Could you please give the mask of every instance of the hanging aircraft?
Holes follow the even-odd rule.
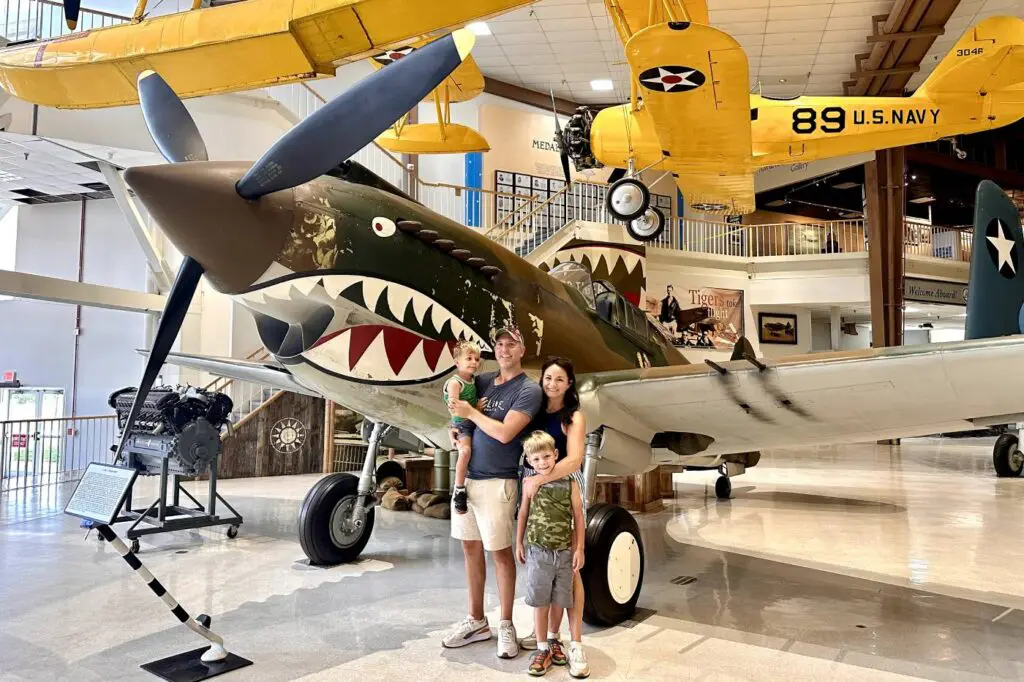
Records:
[[[484,91],[484,78],[471,55],[424,100],[434,102],[436,123],[407,123],[408,113],[375,140],[382,148],[395,153],[416,154],[437,154],[487,152],[491,148],[480,133],[467,126],[451,122],[451,103],[467,102]],[[373,56],[368,61],[378,70],[401,59],[430,41],[421,41],[405,47],[389,50]]]
[[[788,357],[769,367],[754,357],[749,342],[741,338],[731,362],[690,364],[643,312],[579,264],[565,263],[546,273],[476,231],[435,213],[354,162],[344,161],[424,97],[464,60],[473,37],[463,30],[428,45],[362,81],[289,131],[253,164],[208,161],[204,142],[180,99],[156,73],[143,73],[138,83],[145,120],[168,165],[128,168],[124,179],[185,258],[168,298],[135,400],[142,402],[164,362],[332,400],[375,421],[362,474],[334,473],[320,479],[304,499],[299,518],[301,547],[315,565],[355,560],[368,543],[375,517],[374,462],[383,431],[394,426],[435,447],[448,447],[447,412],[438,396],[455,367],[450,348],[460,339],[476,340],[493,367],[493,331],[512,324],[524,332],[526,371],[535,378],[546,355],[568,356],[576,363],[582,407],[589,427],[584,470],[591,499],[597,475],[639,473],[668,458],[692,468],[718,469],[717,495],[730,496],[730,478],[757,464],[761,449],[842,442],[857,442],[976,429],[981,424],[1024,422],[1024,397],[1007,378],[1024,372],[1024,340],[1002,309],[1024,299],[1024,276],[1019,277],[1020,223],[995,228],[978,224],[975,244],[993,243],[993,249],[977,249],[970,290],[980,301],[969,314],[1001,320],[978,335],[1016,334],[1005,338]],[[644,577],[643,543],[635,519],[618,505],[590,504],[588,515],[585,618],[592,624],[615,624],[633,615]],[[201,276],[250,311],[273,362],[260,363],[169,352]],[[995,283],[1017,294],[995,293]]]
[[[617,168],[606,202],[609,213],[625,223],[632,237],[644,242],[659,237],[666,217],[650,203],[650,192],[637,175],[648,168],[672,174],[689,211],[737,216],[755,210],[754,172],[763,166],[802,162],[924,142],[1006,126],[1024,117],[1024,20],[1014,17],[991,17],[968,29],[911,97],[844,97],[804,96],[782,100],[748,93],[748,60],[740,44],[727,33],[708,25],[706,4],[700,0],[605,0],[606,9],[623,43],[632,78],[630,102],[595,113],[583,106],[556,135],[568,179],[568,156],[579,170],[608,166]]]
[[[144,0],[132,22],[64,35],[48,40],[23,42],[0,50],[0,86],[11,95],[34,104],[63,108],[95,108],[138,104],[136,77],[145,70],[157,70],[182,98],[235,92],[334,75],[338,65],[448,33],[453,29],[526,5],[535,0],[454,0],[438,3],[410,0],[248,0],[143,19]],[[64,3],[69,26],[77,23],[79,0]]]

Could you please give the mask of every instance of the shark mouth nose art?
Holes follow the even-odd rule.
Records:
[[[254,311],[264,342],[280,339],[287,342],[276,344],[283,361],[298,357],[324,371],[343,378],[366,383],[395,384],[426,383],[447,374],[454,368],[454,346],[460,341],[475,341],[484,353],[491,350],[490,345],[456,314],[429,296],[404,285],[371,276],[344,274],[331,274],[290,279],[242,294],[241,302]],[[303,301],[309,312],[299,315],[302,321],[289,323],[278,320],[273,311],[290,311],[293,317]],[[265,338],[264,329],[272,330],[274,339]],[[332,311],[331,320],[325,320],[324,309]]]

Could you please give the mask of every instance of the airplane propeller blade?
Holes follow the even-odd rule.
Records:
[[[550,92],[555,120],[555,125],[556,139],[559,149],[561,164],[565,181],[567,186],[571,186],[572,182],[570,171],[568,152],[565,149],[565,143],[558,118],[558,114],[552,89]]]
[[[190,257],[186,257],[183,261],[169,293],[167,303],[161,315],[153,345],[148,356],[143,376],[130,412],[124,425],[122,435],[115,457],[115,461],[120,457],[132,427],[151,388],[179,332],[204,269],[199,263]]]
[[[64,0],[63,2],[64,12],[66,23],[69,29],[74,30],[77,26],[80,8],[80,0]]]
[[[415,51],[364,79],[301,122],[284,135],[254,164],[235,186],[239,195],[250,200],[280,190],[294,187],[324,174],[370,143],[446,79],[462,62],[469,53],[475,41],[475,34],[465,29],[460,29]]]
[[[147,127],[154,142],[165,159],[172,163],[188,161],[208,161],[208,155],[206,147],[196,124],[181,100],[173,90],[160,75],[150,69],[141,73],[138,78],[138,88],[141,106]]]

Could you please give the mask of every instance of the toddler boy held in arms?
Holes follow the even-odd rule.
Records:
[[[553,664],[566,665],[566,658],[556,640],[545,640],[539,635],[548,629],[549,607],[553,604],[568,609],[573,606],[573,573],[580,570],[584,565],[585,530],[581,492],[578,483],[568,476],[541,486],[531,498],[523,491],[517,530],[516,553],[519,562],[525,564],[527,573],[525,603],[535,608],[535,631],[538,635],[538,649],[531,660],[527,673],[534,676],[543,676]],[[523,443],[524,454],[531,467],[541,476],[553,470],[557,458],[554,439],[545,431],[534,431]],[[581,647],[581,642],[573,641],[569,647]]]
[[[465,341],[456,344],[454,357],[456,364],[456,374],[445,383],[444,394],[446,405],[461,399],[478,407],[477,393],[475,385],[475,375],[479,369],[480,361],[480,348],[476,343]],[[453,494],[453,505],[457,513],[467,514],[468,502],[465,484],[471,452],[471,445],[473,422],[460,417],[452,417],[449,426],[452,431],[458,453]]]

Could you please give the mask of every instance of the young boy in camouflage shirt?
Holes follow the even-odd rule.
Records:
[[[526,604],[535,608],[535,633],[547,632],[550,605],[555,604],[569,610],[573,604],[573,573],[580,570],[584,563],[584,526],[581,490],[575,480],[568,476],[541,486],[531,498],[524,491],[518,518],[516,553],[519,562],[526,565]],[[557,459],[554,439],[545,431],[535,431],[523,441],[524,454],[531,467],[539,474],[544,475],[551,471]],[[556,640],[544,640],[538,636],[538,648],[529,665],[528,674],[542,677],[553,664],[566,665],[566,658]],[[572,642],[570,646],[581,647],[581,642]]]

